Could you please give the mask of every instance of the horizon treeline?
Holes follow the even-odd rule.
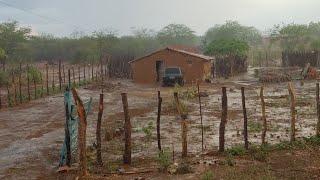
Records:
[[[240,43],[244,47],[248,46],[248,50],[244,53],[249,57],[249,62],[253,65],[261,63],[260,61],[277,59],[282,51],[288,50],[293,51],[299,51],[318,50],[320,47],[320,22],[312,22],[308,24],[288,24],[276,25],[263,35],[261,31],[252,26],[246,26],[242,25],[236,21],[227,21],[223,24],[219,25],[215,25],[210,28],[202,36],[197,36],[193,30],[184,24],[170,24],[157,31],[146,28],[139,28],[133,29],[131,35],[127,35],[119,36],[115,31],[105,30],[96,31],[91,34],[86,34],[79,32],[75,32],[67,37],[58,37],[48,34],[31,35],[31,29],[26,27],[21,27],[17,21],[8,21],[0,24],[0,59],[2,63],[8,63],[20,61],[47,61],[52,62],[59,59],[73,63],[91,63],[107,59],[127,61],[139,57],[166,46],[191,47],[198,50],[202,53],[212,55],[216,55],[206,51],[217,42],[231,42],[230,46],[235,46]],[[233,41],[238,43],[232,43]]]

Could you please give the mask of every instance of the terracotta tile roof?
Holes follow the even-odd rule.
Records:
[[[166,47],[166,48],[158,50],[142,57],[135,59],[131,61],[128,62],[131,63],[139,60],[141,60],[146,57],[148,57],[160,51],[166,50],[173,51],[184,54],[200,58],[206,61],[209,61],[214,59],[214,57],[207,56],[202,54],[195,53],[183,50],[170,47]]]

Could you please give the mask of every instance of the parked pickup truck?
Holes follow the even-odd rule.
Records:
[[[171,86],[176,84],[180,84],[178,85],[182,86],[184,85],[184,80],[182,72],[180,68],[178,67],[166,67],[164,71],[162,85],[165,86]]]

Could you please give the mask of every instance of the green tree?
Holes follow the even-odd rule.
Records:
[[[31,29],[30,28],[20,27],[17,21],[11,21],[9,22],[5,22],[1,24],[0,25],[0,48],[4,49],[8,58],[11,58],[17,50],[18,52],[21,47],[22,43],[26,42],[30,36]]]
[[[247,42],[235,39],[218,39],[220,40],[215,40],[210,43],[209,44],[206,48],[205,50],[205,54],[209,55],[222,56],[230,55],[237,56],[245,56],[247,53],[249,49],[249,46]]]
[[[183,24],[170,24],[166,26],[157,33],[157,38],[159,41],[163,46],[172,45],[187,45],[192,46],[196,45],[197,38],[192,29]]]
[[[224,24],[220,25],[216,25],[208,30],[205,34],[203,38],[203,47],[205,47],[211,42],[217,40],[223,39],[232,40],[234,39],[244,41],[251,45],[255,45],[261,43],[262,37],[260,32],[256,28],[247,26],[244,26],[240,24],[236,21],[228,21]]]

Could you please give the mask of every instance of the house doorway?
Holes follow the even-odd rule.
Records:
[[[163,69],[163,61],[156,61],[156,81],[159,82],[163,79],[162,78],[163,72],[162,73]]]

